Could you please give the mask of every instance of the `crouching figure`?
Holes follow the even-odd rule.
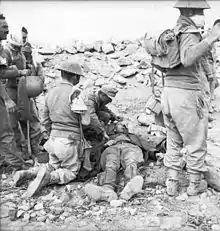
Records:
[[[20,185],[26,180],[36,178],[30,183],[25,196],[28,198],[34,195],[44,186],[51,184],[66,184],[75,179],[81,167],[80,150],[82,150],[81,143],[82,135],[81,123],[89,123],[90,121],[83,118],[82,112],[86,106],[80,108],[78,113],[72,109],[71,100],[73,100],[73,90],[78,88],[74,87],[79,81],[82,74],[81,68],[77,63],[66,62],[60,65],[59,71],[61,70],[62,81],[54,88],[50,89],[45,99],[45,105],[42,123],[49,138],[44,147],[49,154],[49,163],[43,166],[31,168],[30,170],[17,172],[14,177],[14,182],[16,186]],[[79,97],[76,94],[75,97]]]
[[[117,175],[122,165],[124,172],[125,179],[127,183],[124,188],[120,194],[119,198],[124,200],[128,200],[134,195],[142,190],[143,182],[143,177],[137,174],[138,165],[144,162],[142,149],[138,145],[134,144],[132,139],[132,135],[128,133],[126,126],[121,123],[117,123],[115,127],[115,133],[117,134],[110,135],[110,140],[106,143],[107,147],[102,154],[100,161],[101,169],[104,171],[99,179],[99,186],[92,184],[87,184],[84,189],[86,194],[92,199],[96,201],[102,200],[110,202],[112,200],[119,199],[116,193],[117,183]]]

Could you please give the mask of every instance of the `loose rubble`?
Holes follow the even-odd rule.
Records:
[[[85,183],[73,182],[64,186],[45,187],[39,195],[29,200],[22,198],[27,185],[22,188],[15,188],[12,183],[12,175],[1,174],[2,185],[0,190],[1,216],[3,230],[57,230],[89,230],[172,230],[188,231],[195,230],[220,231],[220,194],[219,185],[211,185],[214,189],[209,188],[208,192],[194,198],[188,197],[185,191],[188,183],[186,171],[181,178],[181,185],[183,190],[177,198],[171,198],[166,194],[165,189],[166,170],[161,161],[156,162],[163,159],[163,152],[154,157],[150,156],[145,157],[145,164],[140,169],[140,173],[145,178],[143,191],[128,201],[116,200],[109,203],[104,202],[96,203],[90,201],[83,191]],[[166,135],[166,130],[162,127],[155,123],[155,116],[150,112],[146,113],[146,102],[152,93],[150,88],[151,82],[149,76],[152,72],[150,58],[143,48],[141,39],[134,41],[119,41],[112,39],[107,42],[97,41],[92,44],[87,44],[77,41],[69,47],[60,47],[55,50],[44,48],[38,50],[45,62],[45,73],[46,79],[45,90],[53,87],[60,78],[60,74],[56,69],[61,61],[68,59],[75,60],[80,63],[85,75],[80,86],[85,88],[93,86],[100,87],[106,84],[110,84],[118,88],[119,92],[111,106],[113,110],[124,117],[130,131],[137,134],[145,134]],[[209,150],[208,160],[212,163],[219,163],[215,174],[219,174],[220,164],[219,152],[220,148],[220,142],[218,138],[220,122],[218,118],[210,131]],[[159,89],[162,87],[160,71],[155,71],[155,87]],[[43,108],[42,95],[37,98],[39,110]],[[97,183],[97,177],[88,180],[93,183]],[[220,117],[216,109],[216,118]],[[217,100],[220,102],[220,92]],[[214,148],[211,144],[216,144]]]

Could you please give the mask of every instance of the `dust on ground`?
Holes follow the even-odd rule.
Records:
[[[186,173],[183,174],[181,182],[182,188],[180,196],[176,198],[169,197],[165,191],[164,183],[166,172],[164,166],[158,166],[153,162],[147,162],[140,170],[141,174],[145,177],[145,184],[142,192],[134,196],[129,202],[118,207],[111,206],[105,202],[94,203],[90,201],[83,191],[84,185],[89,182],[97,183],[97,178],[90,179],[89,181],[82,183],[79,182],[71,183],[65,186],[52,186],[44,188],[38,195],[28,200],[21,198],[27,187],[25,184],[22,188],[15,188],[12,183],[12,175],[1,174],[2,181],[0,201],[1,205],[1,231],[48,231],[89,230],[93,231],[100,230],[139,230],[158,231],[162,230],[177,231],[192,231],[196,230],[203,231],[220,231],[220,193],[210,188],[207,192],[195,197],[188,197],[185,192],[188,182]],[[146,101],[150,94],[150,88],[145,86],[139,87],[129,87],[120,91],[113,103],[112,108],[126,119],[133,129],[143,133],[147,132],[147,128],[139,126],[137,122],[137,115],[144,111]],[[209,129],[208,151],[209,153],[207,159],[220,167],[220,140],[219,136],[220,124],[220,112],[216,112],[212,115],[216,120],[212,122],[212,128]],[[216,99],[214,103],[216,108],[220,108],[220,87],[216,89]]]

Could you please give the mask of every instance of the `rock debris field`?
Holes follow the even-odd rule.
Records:
[[[181,191],[178,197],[169,197],[165,191],[165,181],[166,171],[162,163],[151,160],[147,160],[140,170],[145,180],[142,192],[133,197],[126,203],[111,203],[90,201],[83,191],[84,185],[89,182],[97,183],[97,177],[91,179],[86,182],[72,182],[64,186],[55,185],[44,188],[39,194],[28,200],[22,197],[27,187],[28,183],[19,188],[13,187],[12,173],[1,173],[0,203],[1,209],[1,231],[66,231],[70,230],[75,231],[121,230],[176,231],[220,231],[220,192],[210,187],[205,193],[195,197],[187,197],[186,188],[188,184],[187,173],[183,172],[181,179]],[[141,39],[134,41],[117,41],[112,39],[107,42],[98,41],[87,45],[77,40],[71,47],[57,47],[56,51],[43,48],[38,50],[45,62],[44,70],[46,82],[45,87],[49,89],[60,80],[60,74],[56,69],[61,61],[69,60],[79,62],[83,68],[85,75],[80,84],[84,88],[92,86],[99,87],[109,84],[118,88],[119,92],[109,107],[119,115],[122,115],[127,123],[130,132],[143,135],[151,132],[151,124],[155,124],[153,115],[148,115],[145,125],[138,121],[138,115],[144,115],[146,102],[151,93],[151,83],[149,75],[152,71],[149,57],[145,50]],[[215,91],[215,99],[212,103],[213,107],[212,115],[215,120],[209,124],[209,130],[207,162],[214,165],[219,172],[220,170],[220,86]],[[160,72],[155,70],[155,88],[160,90],[162,86]],[[39,113],[43,107],[43,94],[37,98]],[[217,76],[220,77],[220,66],[217,66]],[[219,46],[219,58],[220,56],[220,44]]]

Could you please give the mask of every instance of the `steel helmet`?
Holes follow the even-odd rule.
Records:
[[[209,4],[205,1],[207,0],[178,0],[174,6],[174,8],[180,8],[178,9],[184,8],[199,9],[209,9],[211,8]]]
[[[26,89],[28,97],[31,98],[36,97],[41,94],[44,88],[44,77],[42,76],[27,76],[26,79]]]
[[[78,63],[71,62],[65,61],[67,62],[64,62],[57,68],[58,70],[67,72],[75,74],[81,76],[83,76],[82,68],[81,67]]]

